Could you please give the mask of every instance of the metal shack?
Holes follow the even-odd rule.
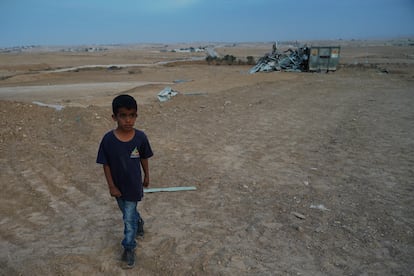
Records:
[[[340,48],[339,46],[317,46],[310,48],[309,63],[309,71],[336,71],[339,62]]]

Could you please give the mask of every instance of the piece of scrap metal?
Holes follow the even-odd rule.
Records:
[[[159,101],[162,102],[168,101],[171,97],[175,96],[179,93],[176,91],[175,91],[170,87],[166,87],[161,91],[159,92],[157,96]]]
[[[168,192],[185,191],[191,191],[196,190],[196,187],[192,186],[186,186],[188,187],[183,186],[185,187],[171,187],[153,188],[144,188],[144,193],[148,193],[163,192]]]

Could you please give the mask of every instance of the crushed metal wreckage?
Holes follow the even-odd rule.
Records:
[[[333,47],[329,46],[323,47],[309,47],[305,45],[296,49],[289,48],[288,50],[281,52],[277,47],[275,42],[271,53],[268,53],[257,61],[256,65],[249,70],[249,73],[279,71],[297,72],[320,71],[324,70],[329,71],[335,71],[339,60],[339,53],[340,47],[338,46]]]
[[[287,50],[282,52],[277,49],[276,44],[273,44],[273,48],[272,52],[267,54],[259,59],[255,66],[249,70],[250,75],[257,72],[286,71],[291,71],[298,72],[305,71],[307,64],[309,56],[309,48],[306,46],[294,50],[290,48]]]

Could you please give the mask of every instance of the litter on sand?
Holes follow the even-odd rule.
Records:
[[[154,188],[144,188],[144,193],[148,193],[163,192],[168,192],[185,191],[191,191],[196,190],[196,187],[192,186],[188,186],[186,187],[172,187]]]
[[[314,209],[318,209],[322,211],[329,211],[331,210],[327,208],[322,204],[316,205],[312,204],[311,203],[310,208]]]
[[[61,111],[64,107],[65,106],[52,104],[47,104],[36,101],[33,101],[32,103],[37,105],[40,106],[53,108],[57,111]]]
[[[173,81],[175,83],[179,83],[192,82],[193,80],[178,79]]]
[[[179,93],[176,91],[175,91],[170,87],[166,87],[161,91],[159,92],[157,96],[159,101],[162,102],[168,101],[171,97],[175,96]]]

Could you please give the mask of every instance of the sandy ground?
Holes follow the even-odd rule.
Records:
[[[336,73],[289,73],[283,72],[247,74],[250,66],[209,65],[195,62],[160,65],[155,63],[191,57],[190,54],[160,53],[155,46],[115,49],[97,53],[69,53],[45,51],[0,54],[0,182],[0,275],[414,275],[414,89],[414,47],[388,43],[342,44],[341,65]],[[197,186],[197,191],[152,193],[146,195],[139,208],[145,220],[145,238],[139,241],[136,268],[123,271],[120,261],[123,224],[115,200],[109,196],[101,167],[94,162],[102,134],[115,126],[111,119],[110,103],[114,96],[125,92],[135,96],[139,103],[138,127],[147,133],[155,154],[150,161],[152,187]],[[217,52],[244,57],[250,54],[260,58],[272,44],[217,48]],[[49,72],[56,69],[96,64],[132,64],[145,65],[112,70],[93,68],[64,72]],[[166,103],[159,103],[156,96],[167,85],[181,93]],[[36,105],[32,101],[65,106],[61,111]]]

